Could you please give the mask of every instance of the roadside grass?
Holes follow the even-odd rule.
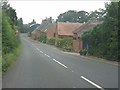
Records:
[[[0,31],[0,78],[2,78],[2,33]]]
[[[0,53],[0,79],[2,76],[2,55]]]
[[[12,52],[2,56],[2,74],[3,74],[8,71],[11,65],[15,62],[21,51],[23,46],[22,46],[21,42],[20,45]]]

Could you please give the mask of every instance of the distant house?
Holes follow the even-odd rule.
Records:
[[[29,36],[31,36],[32,31],[40,25],[41,24],[33,24],[28,27],[30,27],[30,31],[28,33]]]
[[[58,22],[50,23],[52,22],[43,21],[41,25],[36,28],[32,33],[32,37],[35,39],[37,39],[39,37],[40,33],[45,33],[48,39],[49,38],[58,38],[67,37],[65,36],[69,37],[73,37],[73,31],[80,27],[81,25],[82,27],[82,23],[77,23],[63,22]]]
[[[85,23],[80,27],[74,31],[73,32],[74,36],[73,34],[73,49],[77,52],[79,52],[80,49],[85,48],[87,49],[88,47],[88,41],[86,40],[82,40],[82,36],[83,32],[93,29],[96,25],[102,23],[100,21],[93,19],[95,20],[89,20],[89,21]]]
[[[73,42],[72,42],[73,44],[72,45],[73,49],[77,52],[79,52],[80,49],[84,48],[88,48],[88,41],[84,40],[82,40],[82,37],[81,37],[83,33],[83,32],[93,29],[96,25],[101,23],[101,22],[94,19],[92,20],[87,21],[89,22],[83,23],[79,23],[63,22],[53,22],[53,23],[46,20],[42,21],[41,25],[40,25],[34,30],[33,30],[32,34],[32,38],[34,39],[38,39],[38,38],[40,35],[40,33],[44,33],[46,35],[47,39],[54,38],[58,38],[69,37],[73,38]]]
[[[54,24],[52,22],[46,21],[42,21],[41,25],[39,25],[34,31],[33,29],[32,36],[33,39],[38,39],[38,38],[40,35],[40,33],[45,33],[47,37],[48,38],[49,38],[53,37],[53,33],[51,32],[55,32],[54,29],[55,31]]]
[[[37,39],[39,36],[40,32],[41,31],[37,29],[40,27],[37,27],[36,29],[31,32],[31,36],[33,39]]]
[[[56,33],[55,31],[55,37],[58,38],[67,37],[65,36],[69,37],[73,37],[73,31],[74,31],[78,28],[83,25],[82,23],[78,23],[64,22],[57,22],[56,25],[56,31],[55,29]]]

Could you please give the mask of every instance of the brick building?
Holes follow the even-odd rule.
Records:
[[[64,22],[57,22],[56,25],[55,36],[56,38],[69,37],[73,37],[73,31],[80,27],[81,25],[82,27],[82,23],[78,23]]]
[[[85,23],[80,27],[74,31],[73,32],[74,36],[73,34],[73,49],[77,52],[79,52],[80,49],[85,48],[87,49],[88,47],[88,41],[86,40],[82,40],[82,36],[83,32],[93,29],[96,25],[101,23],[101,22],[94,19],[95,20],[89,20],[89,21]]]
[[[40,33],[45,33],[47,38],[56,38],[69,37],[73,37],[73,31],[80,27],[81,25],[82,27],[82,23],[77,23],[63,22],[59,22],[55,23],[57,22],[52,23],[45,21],[43,22],[42,23],[42,24],[35,29],[32,33],[32,37],[35,39],[37,39],[39,37]]]

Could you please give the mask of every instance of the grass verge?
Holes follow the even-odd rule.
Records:
[[[0,53],[0,79],[2,76],[2,55]]]
[[[22,49],[22,44],[20,42],[20,45],[16,48],[15,48],[13,52],[6,54],[2,56],[2,74],[4,74],[7,70],[8,72],[8,70],[10,67],[14,62],[14,60],[15,62],[20,53]]]

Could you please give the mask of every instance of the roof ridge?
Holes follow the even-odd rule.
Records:
[[[73,32],[73,33],[77,33],[77,32],[81,30],[79,29],[83,29],[87,27],[86,26],[88,27],[90,24],[91,26],[93,22],[94,23],[98,22],[98,20],[90,20],[84,24],[74,31]]]
[[[81,24],[83,23],[75,22],[57,22],[58,25],[58,23],[62,23],[69,24],[67,23],[74,24]]]

